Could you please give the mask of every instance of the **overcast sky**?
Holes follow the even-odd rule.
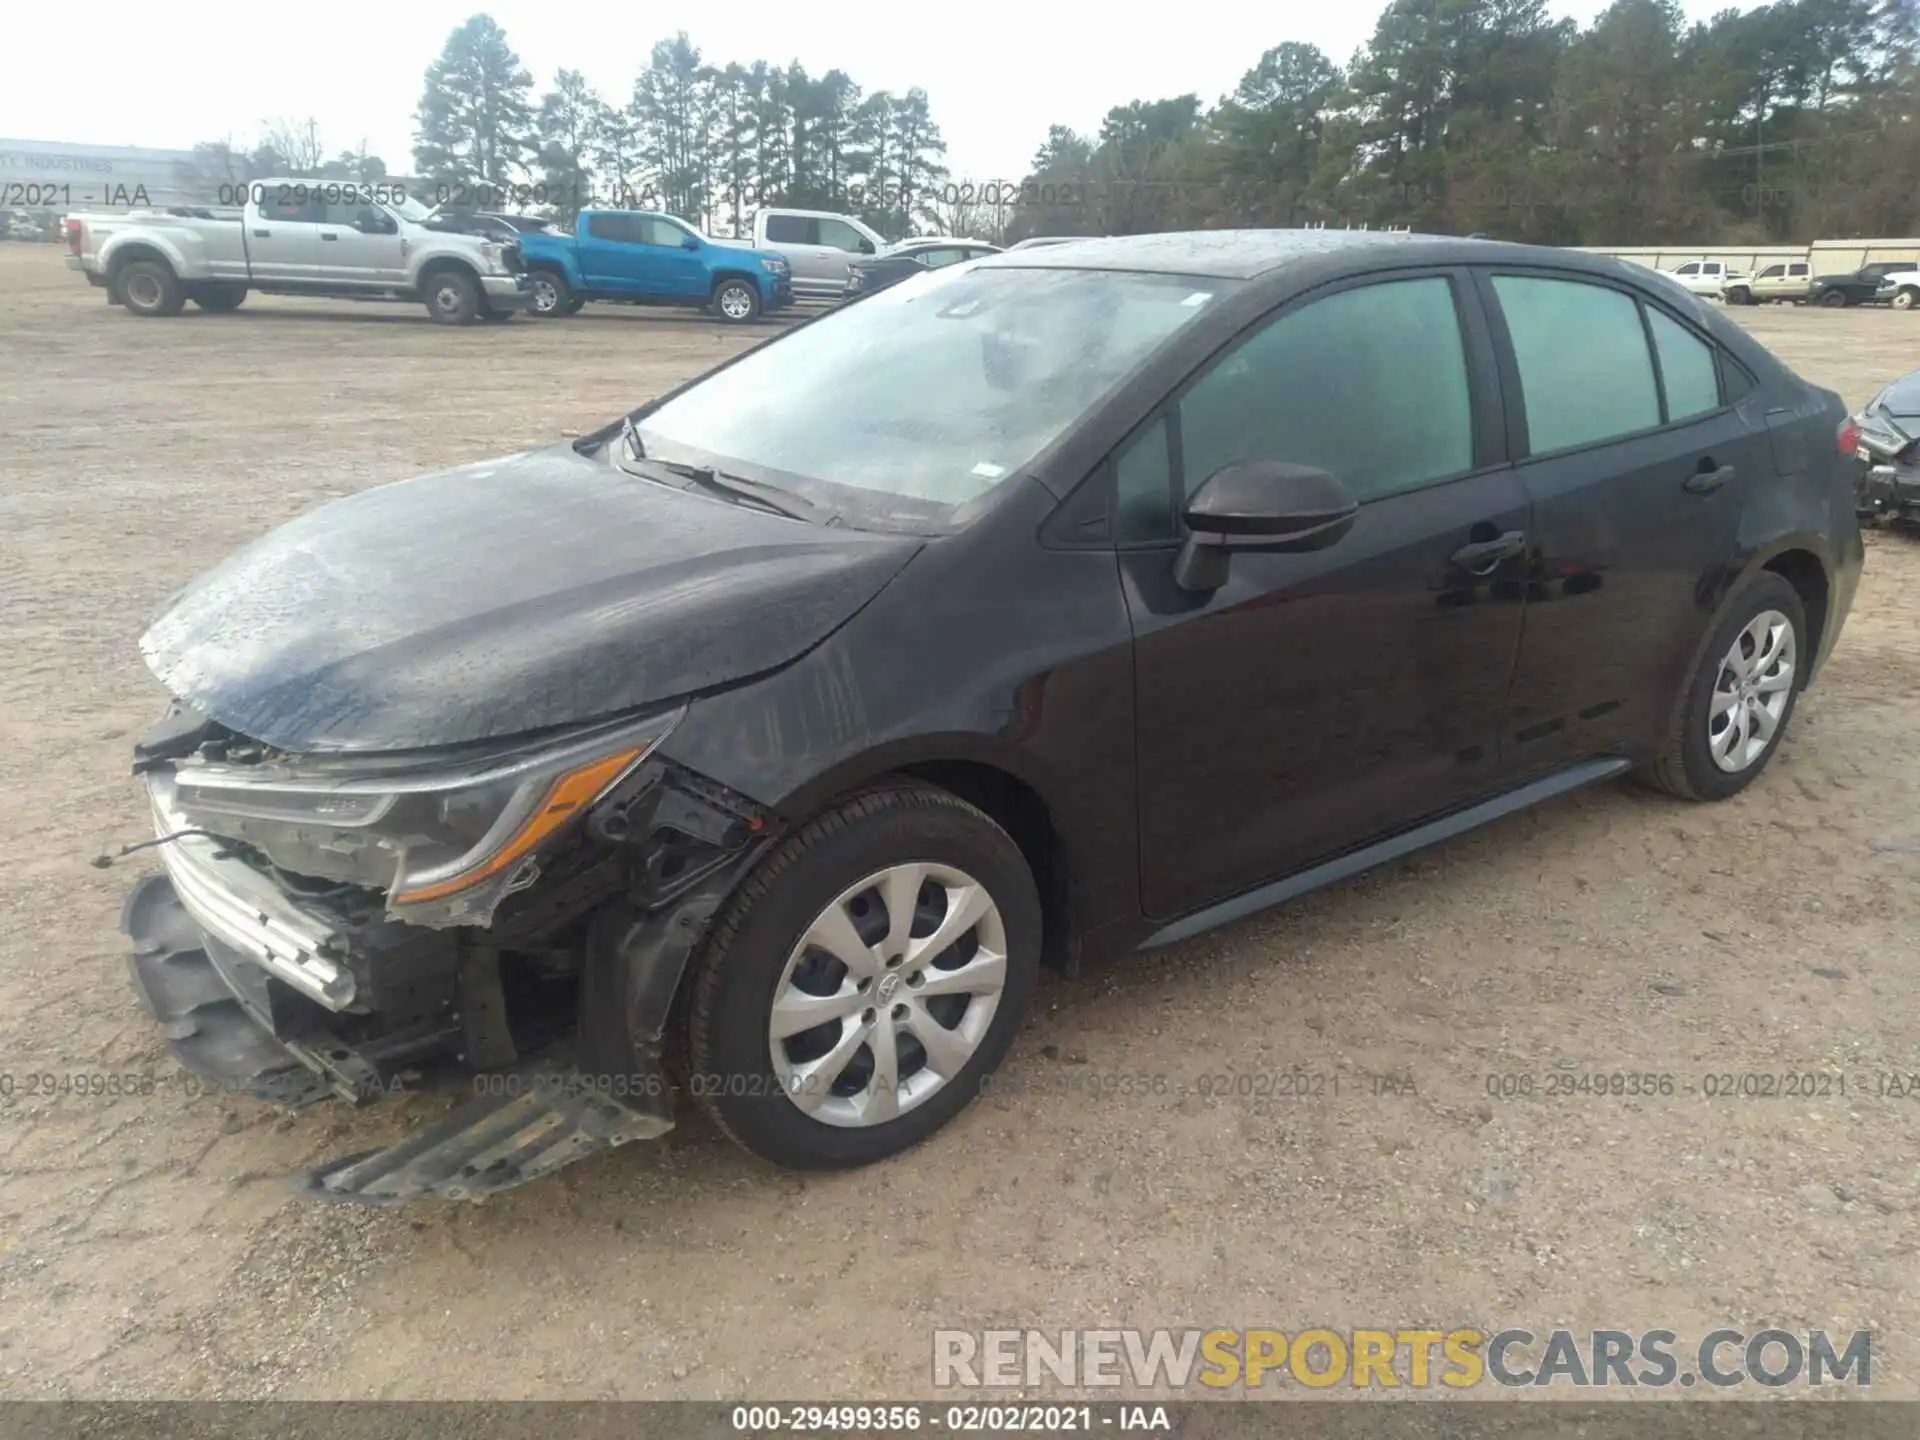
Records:
[[[1209,104],[1230,90],[1264,50],[1287,40],[1312,42],[1343,64],[1368,37],[1381,7],[1370,0],[1183,0],[1174,10],[1054,4],[952,6],[808,3],[804,0],[664,0],[620,6],[563,0],[500,0],[488,7],[542,89],[558,67],[577,67],[607,98],[624,100],[653,43],[685,28],[709,63],[798,60],[814,75],[838,66],[866,90],[923,87],[949,146],[948,165],[955,179],[1018,178],[1052,122],[1090,131],[1115,103],[1196,92]],[[412,117],[426,69],[454,27],[480,6],[437,0],[188,1],[171,6],[103,0],[85,6],[18,0],[5,27],[6,75],[0,78],[0,137],[178,148],[218,137],[249,145],[269,120],[314,118],[330,153],[365,145],[403,175],[411,169]],[[1549,0],[1550,11],[1586,22],[1605,7],[1605,0]],[[1686,0],[1688,15],[1702,19],[1730,0]]]

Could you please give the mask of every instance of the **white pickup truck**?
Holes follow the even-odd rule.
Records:
[[[67,264],[136,316],[177,316],[188,299],[209,312],[235,309],[249,292],[422,301],[433,320],[451,325],[506,318],[532,304],[532,293],[518,244],[433,227],[431,211],[396,186],[299,180],[265,180],[244,187],[244,209],[224,211],[184,207],[119,214],[74,214],[66,217]]]
[[[853,262],[861,257],[875,255],[889,242],[855,216],[831,212],[778,208],[760,209],[754,217],[751,239],[754,248],[778,252],[788,260],[795,299],[838,298],[846,292]]]

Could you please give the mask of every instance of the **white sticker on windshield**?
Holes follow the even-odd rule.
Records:
[[[1005,474],[1005,468],[990,462],[983,461],[972,467],[971,473],[982,478],[997,479]]]
[[[1199,306],[1212,298],[1212,292],[1193,292],[1180,303],[1185,306]]]

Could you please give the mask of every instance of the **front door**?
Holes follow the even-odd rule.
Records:
[[[1523,486],[1504,462],[1490,345],[1464,272],[1417,273],[1326,290],[1293,303],[1229,345],[1112,462],[1121,571],[1135,634],[1142,889],[1146,910],[1157,919],[1190,911],[1470,800],[1494,786],[1499,726],[1521,630],[1524,590],[1519,578],[1530,515]],[[1173,582],[1182,500],[1222,466],[1256,457],[1312,464],[1336,473],[1361,505],[1355,527],[1330,549],[1306,554],[1235,552],[1220,590],[1191,594]]]
[[[1733,361],[1678,315],[1623,288],[1556,273],[1491,273],[1482,284],[1512,404],[1510,446],[1534,509],[1533,544],[1525,633],[1515,674],[1506,750],[1514,776],[1638,745],[1662,735],[1735,550],[1743,497],[1774,465],[1760,397],[1735,393],[1750,388]]]
[[[407,283],[406,247],[399,233],[397,222],[380,207],[370,204],[330,202],[325,206],[315,245],[319,278],[333,285],[374,289],[401,287]]]

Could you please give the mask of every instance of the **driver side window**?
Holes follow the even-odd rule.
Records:
[[[1177,532],[1166,497],[1189,498],[1208,477],[1231,464],[1260,458],[1317,466],[1337,475],[1359,502],[1381,499],[1473,469],[1473,424],[1466,356],[1449,279],[1440,276],[1360,285],[1289,310],[1236,343],[1193,384],[1177,404],[1178,444],[1167,446],[1161,424],[1146,431],[1116,464],[1118,538],[1123,542],[1164,538]]]

